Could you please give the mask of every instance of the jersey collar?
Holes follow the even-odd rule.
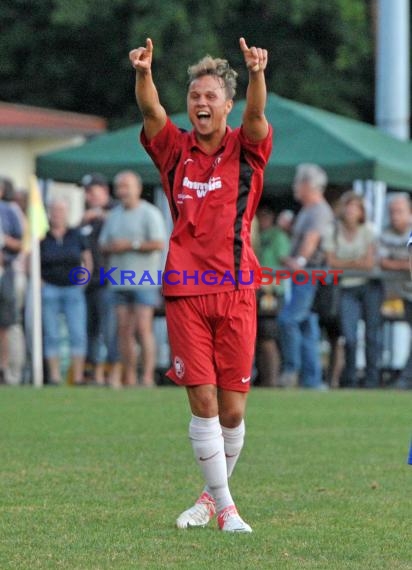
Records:
[[[204,150],[198,144],[194,130],[192,130],[189,134],[189,146],[190,150],[197,149],[201,151],[201,152],[205,154]],[[213,154],[214,155],[222,151],[225,147],[227,143],[228,136],[232,129],[227,125],[225,134],[220,145]]]

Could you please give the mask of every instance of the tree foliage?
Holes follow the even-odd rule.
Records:
[[[134,73],[128,62],[128,51],[142,44],[148,36],[152,37],[155,47],[154,75],[162,101],[170,113],[185,109],[186,67],[206,53],[227,57],[240,72],[239,96],[244,96],[247,78],[238,44],[238,38],[243,35],[250,45],[262,45],[270,50],[270,63],[267,74],[269,89],[281,95],[348,115],[369,120],[373,119],[373,31],[368,0],[209,0],[205,3],[194,0],[81,0],[3,0],[0,15],[0,99],[101,115],[110,119],[112,127],[127,124],[139,117],[134,100]]]
[[[252,44],[262,43],[262,37],[270,53],[270,63],[267,74],[268,88],[283,96],[343,114],[368,120],[373,120],[373,89],[374,85],[373,32],[369,10],[369,3],[364,0],[290,0],[283,1],[258,0],[234,1],[223,29],[223,35],[227,50],[231,49],[227,40],[233,35],[244,34]],[[233,58],[237,58],[240,65],[240,56],[233,52]]]

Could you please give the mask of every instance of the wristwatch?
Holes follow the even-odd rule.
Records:
[[[307,259],[303,256],[298,256],[296,259],[296,263],[301,267],[303,268],[304,267],[307,265]]]
[[[142,244],[142,241],[138,239],[132,241],[132,250],[134,251],[138,251],[140,248]]]

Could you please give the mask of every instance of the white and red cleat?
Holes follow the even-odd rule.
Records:
[[[235,505],[232,505],[222,510],[218,515],[217,519],[220,530],[228,532],[251,533],[252,529],[239,515]]]
[[[205,491],[201,495],[193,506],[185,511],[177,518],[176,523],[178,529],[185,529],[193,527],[203,527],[207,525],[214,516],[216,512],[215,501],[211,495]]]

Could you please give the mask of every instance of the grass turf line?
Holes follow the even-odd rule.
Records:
[[[56,389],[2,388],[0,400],[0,566],[1,570],[47,568],[92,569],[172,568],[187,569],[307,569],[412,569],[410,487],[411,467],[406,466],[411,424],[412,394],[387,391],[287,392],[253,389],[248,404],[246,444],[230,485],[241,514],[253,526],[253,535],[228,535],[218,531],[214,520],[208,528],[179,531],[173,526],[177,515],[191,504],[203,485],[187,437],[189,414],[184,391],[176,388],[119,391],[66,388]]]

